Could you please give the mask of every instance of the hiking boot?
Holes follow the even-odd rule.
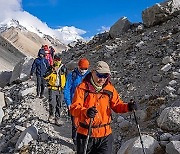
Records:
[[[78,140],[74,139],[73,140],[74,145],[77,145],[77,141]]]
[[[72,146],[73,151],[75,151],[76,153],[77,149],[77,145],[73,144],[73,148]]]
[[[48,119],[49,122],[51,123],[55,123],[55,117],[51,115],[50,115]]]
[[[45,97],[46,96],[42,95],[38,98],[42,99],[45,98]]]
[[[58,126],[62,126],[64,124],[63,120],[62,122],[60,118],[55,118],[55,124]]]

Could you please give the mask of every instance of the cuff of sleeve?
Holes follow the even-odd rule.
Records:
[[[128,103],[124,103],[119,106],[119,111],[120,113],[124,113],[129,112],[128,105]]]
[[[67,106],[70,106],[71,104],[71,102],[70,101],[66,101]]]

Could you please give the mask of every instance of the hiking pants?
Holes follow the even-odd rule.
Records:
[[[72,127],[72,138],[75,145],[77,145],[77,139],[76,141],[77,134],[77,130],[74,120],[74,118],[71,114]]]
[[[104,137],[98,138],[90,137],[89,140],[87,148],[87,154],[111,154],[112,152],[112,146],[113,138],[112,134],[109,135]],[[77,133],[77,154],[83,154],[83,151],[84,149],[87,136]]]
[[[40,76],[37,75],[37,90],[36,88],[37,92],[37,96],[39,96],[40,93],[40,96],[44,95],[45,84],[46,82],[44,78]]]
[[[49,91],[49,115],[54,116],[57,118],[60,118],[60,112],[62,111],[60,111],[62,107],[62,96],[60,91],[59,90],[55,90],[49,89],[48,93]]]

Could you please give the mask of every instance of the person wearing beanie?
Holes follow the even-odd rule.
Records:
[[[71,105],[74,94],[76,88],[82,81],[89,72],[88,67],[89,69],[89,61],[85,58],[81,58],[78,62],[78,66],[67,75],[67,78],[64,90],[64,99],[68,108],[68,110],[70,109],[70,105]],[[72,122],[72,138],[75,145],[76,145],[76,129],[75,120],[72,116],[71,118]]]
[[[78,65],[81,70],[87,70],[88,67],[89,69],[89,61],[85,58],[83,58],[79,60]]]
[[[87,142],[86,143],[87,136],[90,136],[87,147],[86,153],[91,154],[95,153],[108,154],[112,154],[112,144],[113,140],[112,131],[110,124],[112,119],[111,118],[111,109],[117,113],[123,113],[138,109],[134,101],[130,101],[130,103],[125,103],[120,97],[118,93],[115,88],[110,81],[111,72],[109,67],[107,63],[103,61],[98,61],[96,64],[94,69],[89,73],[86,76],[76,89],[74,95],[70,108],[70,112],[74,117],[78,119],[77,136],[77,154],[84,154],[84,148]],[[88,130],[91,123],[90,134]]]

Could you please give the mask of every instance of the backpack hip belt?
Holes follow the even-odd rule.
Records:
[[[47,88],[54,90],[61,90],[63,89],[59,86],[50,86]]]

